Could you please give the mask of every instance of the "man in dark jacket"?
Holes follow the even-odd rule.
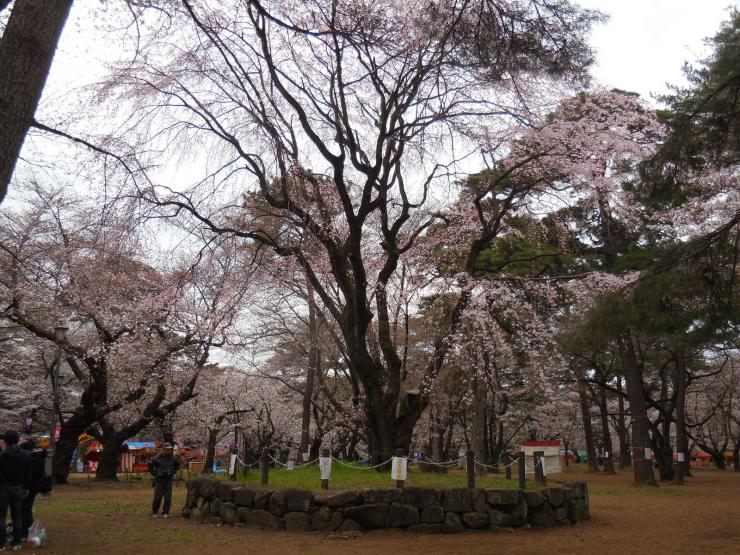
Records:
[[[29,454],[17,446],[19,436],[17,432],[12,430],[4,433],[6,447],[0,454],[0,523],[4,523],[0,528],[0,548],[4,549],[6,540],[5,521],[8,507],[10,507],[13,530],[13,536],[11,543],[14,550],[21,549],[23,532],[22,509],[23,500],[31,485],[31,463]]]
[[[30,485],[28,493],[24,498],[22,511],[23,517],[23,537],[27,537],[29,528],[33,522],[33,506],[35,499],[41,488],[41,483],[45,474],[45,465],[46,451],[37,449],[34,441],[30,439],[21,444],[19,448],[29,452],[31,464],[31,474]]]
[[[164,503],[162,509],[162,518],[168,518],[171,504],[172,494],[172,486],[173,478],[180,467],[180,463],[179,459],[173,456],[173,447],[170,443],[163,444],[163,452],[151,459],[148,466],[150,474],[154,477],[154,497],[152,507],[153,516],[157,518],[160,505],[164,497]]]

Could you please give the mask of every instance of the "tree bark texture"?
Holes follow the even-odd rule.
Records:
[[[602,387],[600,390],[599,406],[601,418],[603,447],[604,451],[604,471],[608,474],[615,474],[613,459],[613,450],[609,425],[608,416],[608,409],[606,395],[606,390]]]
[[[686,370],[683,352],[679,349],[676,354],[676,363],[674,379],[674,387],[676,394],[675,421],[676,423],[676,452],[682,454],[683,461],[677,459],[673,482],[679,485],[684,484],[684,478],[689,468],[689,443],[686,426],[685,410],[686,406],[685,398],[686,386]]]
[[[118,481],[117,474],[120,461],[120,457],[123,451],[123,441],[116,432],[107,433],[104,429],[102,445],[103,449],[100,458],[96,472],[96,480],[101,481]]]
[[[75,449],[77,448],[78,438],[86,429],[90,423],[85,420],[80,414],[73,414],[69,419],[62,427],[60,432],[60,436],[56,443],[52,459],[52,479],[55,484],[67,484],[70,470],[70,465]]]
[[[3,201],[31,120],[34,116],[50,69],[56,47],[72,4],[72,0],[15,0],[5,31],[0,41],[0,204]]]
[[[302,460],[304,453],[308,452],[310,439],[310,430],[311,408],[313,396],[315,378],[320,366],[321,354],[319,345],[318,328],[319,321],[316,314],[316,308],[314,302],[314,292],[309,280],[307,285],[309,316],[309,357],[305,385],[302,402],[302,413],[301,436],[298,458],[299,462],[309,462]]]
[[[204,460],[203,473],[210,474],[212,470],[215,458],[215,452],[217,440],[218,428],[209,428],[208,431],[206,452]]]
[[[596,451],[594,443],[593,431],[591,419],[591,405],[585,390],[584,383],[578,383],[578,391],[585,438],[589,472],[594,472],[598,471],[598,463]]]
[[[473,376],[471,381],[473,389],[473,414],[471,436],[471,445],[475,455],[478,460],[483,461],[485,453],[485,421],[487,416],[486,401],[486,392],[485,385],[481,377],[473,368]],[[475,464],[475,471],[477,475],[485,475],[485,467]]]
[[[625,469],[631,465],[631,457],[630,455],[625,412],[624,399],[621,394],[622,390],[622,375],[617,375],[617,388],[620,393],[618,400],[618,409],[617,432],[619,443],[619,447],[620,451],[619,456],[619,469]]]
[[[632,423],[632,448],[634,452],[633,468],[634,472],[634,482],[637,484],[658,486],[653,472],[652,457],[646,457],[645,448],[651,448],[649,436],[649,423],[641,373],[637,361],[631,334],[627,331],[618,337],[617,342],[624,373]]]

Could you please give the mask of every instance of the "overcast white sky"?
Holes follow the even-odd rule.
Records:
[[[581,6],[600,10],[611,16],[608,22],[595,28],[590,39],[597,52],[597,62],[593,72],[597,80],[608,87],[616,87],[637,92],[649,99],[653,93],[666,93],[666,83],[683,83],[681,69],[684,61],[703,57],[707,52],[703,40],[715,34],[722,20],[727,20],[729,7],[740,7],[740,0],[576,0]],[[100,75],[101,67],[98,60],[115,58],[121,44],[104,44],[108,37],[100,35],[99,29],[91,30],[90,13],[96,19],[104,18],[99,0],[77,0],[73,6],[71,15],[63,34],[42,105],[54,105],[58,93],[63,95],[71,88],[94,81]]]
[[[597,49],[597,64],[593,71],[594,77],[605,85],[638,92],[645,97],[666,92],[666,83],[684,83],[681,71],[684,62],[704,57],[707,52],[703,39],[715,35],[722,21],[728,19],[730,7],[740,7],[739,0],[579,0],[579,4],[584,7],[598,9],[610,15],[610,20],[604,25],[597,26],[592,34],[592,45]]]
[[[596,62],[593,73],[597,81],[608,88],[615,87],[640,93],[646,99],[667,92],[666,83],[680,84],[684,82],[681,69],[685,61],[693,61],[708,54],[703,39],[715,35],[722,21],[728,20],[730,7],[740,7],[740,0],[575,0],[583,7],[598,9],[610,16],[608,22],[594,27],[590,40],[596,51]],[[114,38],[106,29],[120,24],[121,17],[115,8],[119,3],[96,0],[76,0],[61,39],[37,115],[40,121],[61,127],[87,113],[89,117],[106,117],[99,111],[84,105],[91,97],[75,93],[74,88],[95,83],[106,74],[104,62],[129,57],[132,45]],[[31,138],[25,149],[41,151],[47,159],[51,150],[46,143],[37,145]]]

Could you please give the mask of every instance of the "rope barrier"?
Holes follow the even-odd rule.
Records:
[[[248,464],[237,455],[236,458],[236,462],[242,466],[243,467],[252,468],[256,468],[260,465],[259,461],[255,463],[251,464]]]
[[[272,457],[273,456],[268,455],[268,457],[273,463],[278,464],[284,467],[288,467],[288,464],[283,463]]]
[[[465,460],[462,458],[452,461],[437,462],[425,457],[423,461],[420,461],[429,464],[433,464],[431,465],[447,468],[452,468],[456,466],[460,461]]]
[[[393,457],[383,462],[373,466],[365,466],[349,464],[344,462],[343,461],[332,456],[331,459],[344,466],[348,467],[362,470],[366,470],[378,468],[387,464],[393,460]]]
[[[482,466],[480,467],[489,468],[498,468],[502,466],[504,467],[502,468],[507,468],[513,466],[513,465],[519,463],[516,459],[511,461],[509,464],[504,464],[500,462],[500,458],[498,463],[491,465],[486,464],[481,462],[476,459],[474,459],[475,464]]]
[[[531,469],[533,470],[539,466],[542,466],[544,470],[544,457],[539,457],[533,464],[529,462],[529,458],[525,458],[525,468],[527,469]]]

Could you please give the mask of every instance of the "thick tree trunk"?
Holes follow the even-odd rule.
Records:
[[[592,424],[591,419],[591,404],[585,390],[585,385],[579,382],[578,386],[578,391],[585,438],[587,455],[587,461],[590,473],[598,471],[598,461],[594,441]]]
[[[116,432],[107,433],[104,428],[102,446],[103,448],[96,472],[96,480],[101,481],[118,481],[117,473],[120,462],[120,456],[123,451],[123,441]]]
[[[620,393],[618,400],[618,409],[617,432],[620,452],[619,455],[619,469],[621,470],[631,466],[631,458],[628,443],[626,420],[625,414],[624,399],[621,393],[623,391],[622,386],[622,375],[617,375],[617,388]]]
[[[632,423],[632,448],[634,452],[634,484],[657,486],[652,465],[652,458],[647,456],[645,449],[651,449],[648,432],[649,426],[647,411],[647,405],[645,400],[641,373],[638,367],[632,338],[629,332],[625,332],[617,338],[617,342],[624,373]]]
[[[442,461],[444,456],[444,429],[442,426],[441,418],[436,414],[432,414],[430,417],[431,422],[430,431],[430,439],[431,459],[435,461]]]
[[[485,386],[480,376],[473,370],[474,375],[472,380],[473,394],[472,418],[471,441],[471,447],[477,460],[483,462],[485,458],[485,420],[487,416],[485,391]],[[479,465],[475,465],[475,471],[477,475],[485,475],[485,467]]]
[[[78,438],[90,424],[77,414],[73,414],[60,431],[60,436],[56,443],[52,459],[52,478],[55,483],[60,484],[67,484],[70,470],[70,466],[77,444]]]
[[[418,392],[408,392],[405,399],[400,403],[400,416],[396,416],[396,403],[392,396],[385,397],[387,403],[373,403],[370,396],[366,397],[364,409],[368,419],[368,427],[367,431],[369,452],[373,464],[388,463],[378,467],[378,471],[383,471],[390,468],[390,459],[394,456],[396,449],[401,449],[404,453],[408,453],[411,443],[414,427],[417,421],[421,408],[420,404],[421,400]],[[379,393],[372,398],[384,398]]]
[[[656,465],[659,472],[659,479],[664,482],[673,480],[674,474],[674,467],[672,455],[670,421],[664,420],[660,424],[660,430],[653,428],[654,448],[654,453],[656,461]]]
[[[672,481],[674,474],[674,467],[672,454],[671,435],[671,430],[672,416],[674,411],[671,400],[668,393],[669,387],[669,377],[662,371],[661,379],[660,401],[664,412],[659,421],[653,427],[653,444],[656,463],[659,473],[660,481]]]
[[[608,409],[607,405],[606,392],[604,388],[600,388],[600,393],[599,406],[601,418],[602,430],[602,437],[604,453],[604,471],[608,474],[615,474],[615,471],[613,461],[613,451],[608,419]]]
[[[208,432],[207,441],[207,445],[206,452],[204,460],[203,473],[207,474],[212,472],[212,470],[215,458],[215,452],[217,440],[218,428],[209,428]]]
[[[57,44],[72,4],[72,0],[16,0],[0,43],[0,204],[4,198],[23,143],[43,90]]]
[[[736,442],[732,452],[733,454],[733,468],[735,472],[740,472],[740,441]]]
[[[709,454],[713,455],[712,456],[716,466],[718,470],[726,470],[726,460],[723,452],[719,451],[715,451]]]
[[[302,402],[302,413],[301,436],[298,457],[299,462],[308,462],[303,460],[303,454],[309,450],[310,432],[311,407],[313,396],[315,377],[320,370],[320,352],[318,336],[318,319],[316,316],[316,312],[313,289],[309,280],[307,284],[309,316],[309,357],[305,385]]]
[[[686,369],[683,353],[680,349],[676,354],[676,365],[674,379],[674,388],[676,396],[675,421],[676,423],[676,446],[677,458],[673,482],[678,485],[682,485],[689,466],[689,457],[688,453],[689,441],[686,427],[685,410]]]

